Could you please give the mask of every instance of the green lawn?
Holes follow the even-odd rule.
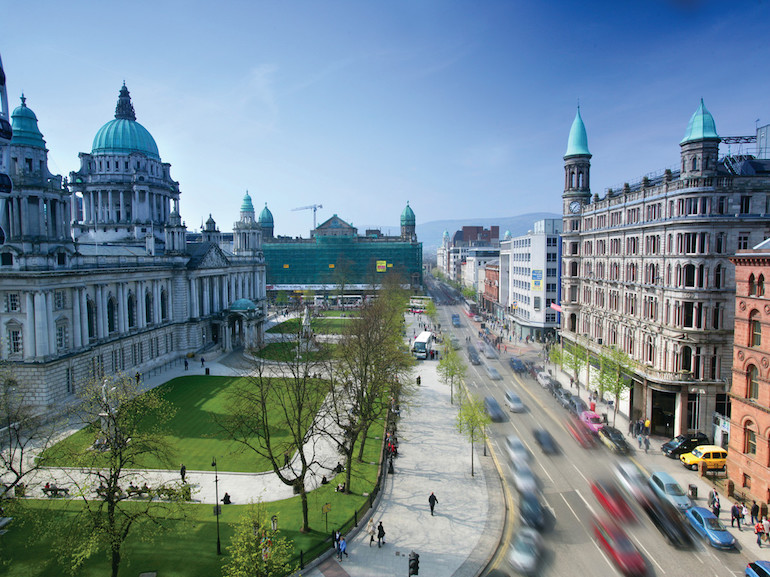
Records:
[[[311,321],[311,328],[313,332],[320,334],[341,334],[351,319],[347,318],[313,318]],[[299,334],[300,331],[301,319],[297,318],[292,318],[268,329],[267,332],[271,333],[294,334]]]
[[[156,389],[176,410],[176,414],[167,424],[167,437],[176,454],[175,463],[165,463],[149,460],[142,465],[147,468],[177,468],[182,461],[189,470],[209,470],[212,458],[216,456],[220,470],[239,472],[255,472],[272,470],[267,461],[252,451],[242,449],[242,445],[230,440],[215,421],[216,416],[225,414],[229,390],[239,382],[239,378],[211,376],[184,376],[172,380]],[[85,448],[93,437],[84,429],[46,451],[45,456],[51,466],[67,466],[66,455],[72,452],[66,449],[73,447]],[[274,441],[281,441],[280,437],[287,434],[278,428],[272,435]],[[271,419],[276,419],[281,410],[277,404],[273,408],[275,415]]]
[[[348,310],[344,311],[340,310],[323,310],[316,313],[324,317],[341,317],[348,318],[361,316],[359,312],[354,310]]]
[[[270,343],[255,353],[259,357],[269,360],[285,362],[295,359],[297,343],[296,341],[287,341],[285,342]],[[336,345],[332,343],[324,343],[320,346],[327,350],[309,351],[309,362],[320,360],[326,357]]]
[[[235,522],[245,511],[242,505],[223,506],[220,525],[223,556],[216,556],[216,522],[211,505],[184,505],[187,522],[173,522],[167,532],[145,529],[131,534],[123,549],[124,562],[120,574],[125,576],[154,571],[161,577],[214,577],[220,575],[222,564],[228,560],[227,550]],[[293,541],[297,558],[300,550],[305,551],[305,563],[325,550],[330,531],[338,526],[349,531],[353,513],[365,506],[367,499],[362,493],[370,493],[376,480],[377,464],[380,452],[383,426],[381,421],[372,427],[365,452],[364,464],[354,464],[351,487],[358,495],[344,495],[334,491],[335,484],[344,480],[344,472],[308,495],[311,532],[304,534],[299,532],[301,517],[301,503],[299,497],[265,504],[269,515],[278,514],[279,531]],[[72,520],[80,504],[75,500],[24,500],[24,509],[13,511],[14,520],[7,533],[0,538],[0,574],[16,577],[65,577],[69,575],[61,565],[54,544],[67,539],[67,522]],[[109,561],[105,551],[94,555],[76,574],[80,577],[101,577],[109,572]],[[332,507],[327,520],[321,509],[326,502]]]

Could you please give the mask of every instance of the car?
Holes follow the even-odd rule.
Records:
[[[523,527],[517,532],[508,555],[508,560],[515,570],[524,575],[531,575],[535,573],[539,564],[543,549],[542,538],[537,530],[527,527]]]
[[[622,455],[628,455],[631,451],[631,447],[627,442],[623,433],[614,427],[609,426],[605,426],[598,430],[597,434],[602,443],[615,453]]]
[[[517,413],[525,411],[525,407],[519,396],[515,393],[511,391],[505,391],[505,404],[507,405],[511,412]]]
[[[484,400],[485,409],[490,418],[494,422],[500,422],[505,420],[505,416],[498,402],[495,398],[491,396],[487,396]]]
[[[508,435],[505,440],[505,446],[508,452],[512,465],[517,468],[523,463],[525,465],[531,460],[531,454],[530,452],[518,436],[514,435]]]
[[[568,408],[572,397],[573,396],[571,392],[562,388],[557,391],[555,395],[556,399],[563,408]]]
[[[577,396],[573,395],[570,401],[568,408],[569,411],[577,416],[579,416],[583,412],[589,410],[588,405],[582,399]]]
[[[689,453],[680,454],[680,460],[684,466],[693,470],[697,470],[701,463],[705,463],[708,470],[724,470],[726,466],[727,451],[721,447],[714,445],[701,445],[696,447]]]
[[[560,390],[562,390],[562,386],[560,382],[556,379],[550,378],[546,388],[553,396],[557,396]]]
[[[711,546],[720,549],[734,549],[736,541],[734,536],[728,532],[726,528],[722,523],[709,509],[702,507],[692,507],[685,512],[685,517],[691,526],[699,535],[707,540]]]
[[[642,508],[656,527],[672,546],[679,548],[690,548],[694,546],[693,536],[684,521],[683,517],[680,513],[670,502],[660,499],[658,495],[650,491],[648,499],[642,503]]]
[[[468,345],[467,353],[469,360],[472,365],[480,365],[481,361],[477,351],[473,345]]]
[[[454,335],[450,335],[450,344],[453,350],[458,350],[461,348],[461,344],[459,338]]]
[[[474,315],[472,319],[475,322],[481,322],[482,318],[478,315]]]
[[[635,520],[636,516],[615,482],[608,480],[598,480],[591,483],[591,488],[592,492],[604,510],[614,519],[618,521],[631,522]]]
[[[542,372],[538,372],[536,376],[536,380],[540,383],[540,385],[546,388],[550,382],[551,378],[549,374],[544,371],[540,371]]]
[[[558,446],[550,432],[545,429],[539,428],[533,430],[533,435],[536,441],[541,448],[544,454],[555,454],[559,452]]]
[[[709,438],[701,432],[680,435],[666,442],[661,445],[661,451],[667,456],[671,458],[678,458],[681,454],[691,452],[692,449],[700,445],[704,445],[709,443]]]
[[[494,367],[490,365],[486,365],[486,370],[489,377],[493,380],[501,380],[502,378],[498,370]]]
[[[513,371],[519,373],[523,373],[527,371],[527,369],[523,362],[519,359],[515,357],[510,357],[509,362],[510,366]]]
[[[589,410],[581,413],[579,417],[582,422],[592,431],[595,433],[600,429],[604,427],[604,421],[596,412]]]
[[[628,576],[642,576],[647,574],[647,566],[646,562],[624,531],[616,524],[610,520],[594,517],[593,525],[594,533],[600,545],[616,565],[622,574]]]
[[[628,459],[624,459],[617,462],[614,467],[614,475],[620,486],[626,493],[630,497],[634,499],[639,505],[644,505],[651,497],[651,490],[646,480],[638,466]]]
[[[539,483],[537,478],[527,464],[519,462],[517,467],[512,468],[513,478],[514,485],[519,493],[539,493]]]
[[[545,526],[545,510],[538,497],[535,493],[520,493],[518,512],[521,522],[525,525],[541,531]]]
[[[690,499],[685,493],[681,486],[666,472],[659,471],[653,473],[650,477],[648,483],[653,491],[663,500],[670,502],[675,508],[681,511],[685,511],[691,507],[692,503]]]
[[[586,427],[584,423],[572,415],[569,415],[566,424],[568,430],[575,440],[584,448],[592,448],[596,443],[596,435]]]
[[[770,561],[757,560],[757,561],[748,563],[744,573],[746,577],[770,577]]]
[[[480,352],[488,359],[494,359],[498,358],[497,352],[494,347],[489,344],[479,340],[477,347]]]

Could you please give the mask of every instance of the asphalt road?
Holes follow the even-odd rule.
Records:
[[[518,526],[515,505],[516,498],[503,439],[510,434],[517,434],[533,453],[532,469],[541,481],[543,500],[551,512],[552,520],[544,534],[547,549],[539,575],[544,577],[570,575],[609,575],[620,574],[594,538],[590,520],[593,514],[602,513],[600,505],[591,492],[590,483],[594,479],[612,478],[612,466],[617,458],[601,445],[591,450],[581,448],[562,425],[567,413],[548,392],[529,376],[513,373],[503,353],[501,360],[482,358],[482,365],[469,365],[466,380],[471,392],[482,398],[491,394],[505,409],[504,392],[510,388],[519,394],[527,408],[526,412],[515,414],[506,411],[506,421],[490,425],[489,435],[493,452],[510,488],[514,511],[506,528],[506,541],[510,540]],[[741,576],[748,561],[758,559],[758,551],[717,551],[700,541],[693,550],[678,550],[669,545],[640,509],[636,509],[639,522],[625,527],[629,535],[648,563],[649,575],[670,577],[689,576]],[[666,458],[659,452],[660,441],[654,442],[649,454],[639,451],[631,457],[647,471],[663,470],[669,472],[686,488],[689,474],[678,461]],[[473,343],[477,341],[479,326],[466,317],[459,306],[439,307],[440,321],[446,337],[453,331],[465,346],[465,337],[470,336]],[[536,428],[544,428],[550,431],[562,450],[553,456],[542,455],[531,431]],[[509,347],[508,355],[515,354],[524,360],[541,360],[535,347]],[[503,378],[498,381],[490,380],[485,367],[486,363],[494,366]],[[462,325],[459,329],[451,327],[451,314],[455,312],[461,312]],[[498,564],[508,571],[502,551]],[[628,426],[619,423],[618,428],[624,431]]]

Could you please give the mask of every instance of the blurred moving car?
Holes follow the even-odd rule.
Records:
[[[595,517],[593,523],[594,533],[601,546],[613,561],[621,572],[628,577],[643,576],[647,574],[647,566],[645,560],[622,529],[615,523],[606,519]]]
[[[655,493],[651,491],[649,499],[643,503],[643,509],[656,527],[669,542],[673,546],[679,548],[691,548],[694,544],[692,535],[679,511],[670,502],[663,500]]]
[[[748,563],[744,573],[746,577],[770,577],[770,561],[757,560],[757,561]]]
[[[498,370],[494,367],[490,365],[486,365],[486,370],[488,374],[489,377],[493,380],[501,380],[502,378]]]
[[[539,500],[537,494],[533,493],[520,493],[518,512],[519,510],[519,517],[522,523],[538,530],[542,530],[545,525],[545,510]]]
[[[457,350],[461,349],[461,344],[459,338],[454,335],[450,335],[450,342],[452,349]]]
[[[727,451],[721,447],[714,445],[701,445],[696,447],[689,453],[684,453],[679,456],[680,460],[684,466],[693,470],[697,470],[701,463],[705,463],[708,470],[724,470],[726,466]]]
[[[604,422],[602,418],[594,411],[589,410],[581,413],[579,417],[582,422],[591,430],[596,433],[600,429],[604,427]]]
[[[587,428],[583,422],[578,419],[573,415],[569,415],[566,424],[567,429],[576,441],[584,448],[592,448],[596,443],[596,436]]]
[[[680,435],[669,441],[661,445],[661,451],[667,456],[671,458],[678,458],[681,454],[690,452],[694,448],[700,445],[705,445],[709,443],[709,438],[701,432]]]
[[[505,392],[505,402],[508,407],[510,411],[516,413],[525,411],[525,407],[519,396],[515,393],[509,390]]]
[[[685,517],[690,524],[697,533],[708,541],[712,547],[723,549],[734,549],[736,542],[734,536],[728,532],[726,528],[722,523],[709,509],[702,507],[692,507],[685,512]]]
[[[608,426],[603,426],[597,433],[600,440],[612,451],[624,456],[631,452],[631,448],[628,444],[623,434],[619,430],[614,427]]]
[[[485,409],[490,418],[494,422],[501,422],[505,420],[505,416],[499,404],[495,398],[491,396],[487,396],[484,400]]]
[[[639,504],[644,505],[651,497],[651,491],[646,479],[637,465],[627,459],[623,459],[616,463],[614,469],[615,476],[621,488],[632,498]]]
[[[510,367],[514,372],[521,373],[527,372],[527,368],[521,360],[516,357],[511,357],[509,360]]]
[[[513,479],[515,487],[519,493],[539,493],[539,483],[535,475],[526,463],[519,462],[517,466],[513,470]]]
[[[533,434],[536,441],[541,448],[544,454],[555,454],[559,452],[556,442],[550,432],[545,429],[539,428],[533,430]]]
[[[542,538],[536,530],[528,527],[523,527],[517,532],[508,555],[508,559],[515,570],[524,575],[531,575],[535,573],[539,564],[543,546],[542,542]]]
[[[509,457],[513,465],[518,468],[519,464],[522,463],[527,464],[531,458],[531,454],[519,437],[515,435],[508,435],[505,441],[505,445],[509,455]]]
[[[688,509],[692,506],[691,500],[685,493],[681,486],[666,472],[659,471],[653,473],[649,479],[649,484],[652,489],[661,499],[669,502],[680,511],[684,511]]]
[[[621,492],[619,488],[613,481],[605,480],[598,480],[591,483],[591,490],[604,510],[615,520],[625,522],[632,522],[636,520],[636,516]]]
[[[472,365],[480,365],[481,361],[477,351],[473,345],[469,344],[467,350],[468,358]]]

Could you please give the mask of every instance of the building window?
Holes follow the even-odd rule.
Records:
[[[758,370],[756,366],[750,365],[747,371],[747,399],[757,399],[759,390],[758,374]]]
[[[14,324],[9,326],[7,330],[8,340],[7,339],[8,347],[8,356],[18,356],[23,354],[22,328],[19,326]]]
[[[753,273],[749,276],[748,283],[748,295],[751,296],[756,296],[756,282]]]
[[[128,324],[130,330],[136,327],[136,300],[133,294],[129,293],[127,301],[127,308]]]
[[[739,233],[738,237],[738,241],[737,250],[744,250],[749,248],[749,233]]]
[[[6,296],[6,312],[20,312],[20,300],[19,293],[8,293]]]
[[[714,279],[714,287],[717,288],[721,288],[722,286],[722,266],[718,264],[715,268]]]
[[[742,477],[742,486],[745,488],[750,489],[751,487],[751,476],[747,474],[744,473]]]
[[[153,301],[151,293],[147,292],[145,295],[145,318],[146,324],[152,324],[153,320]]]
[[[750,315],[749,321],[750,325],[750,341],[749,346],[754,347],[761,347],[762,333],[761,323],[760,321],[759,312],[755,310]]]
[[[88,337],[91,342],[97,338],[96,323],[96,306],[93,300],[89,299],[88,298],[86,307],[87,309],[87,315]]]
[[[746,195],[745,196],[741,196],[740,201],[740,213],[743,214],[748,214],[750,211],[750,196]]]
[[[68,349],[68,327],[66,321],[64,321],[56,324],[56,347],[58,352],[64,351]]]
[[[161,313],[161,320],[168,320],[168,300],[166,291],[161,289],[160,299]]]
[[[108,332],[113,333],[117,331],[117,304],[115,298],[110,298],[107,303],[107,310]]]
[[[752,455],[756,455],[756,432],[751,429],[753,425],[752,421],[748,421],[744,427],[745,439],[744,453]]]
[[[764,277],[761,273],[757,280],[756,292],[756,296],[760,297],[764,296]]]
[[[66,304],[66,295],[65,291],[61,290],[56,290],[58,291],[54,291],[54,305],[55,309],[59,310],[65,308]]]

